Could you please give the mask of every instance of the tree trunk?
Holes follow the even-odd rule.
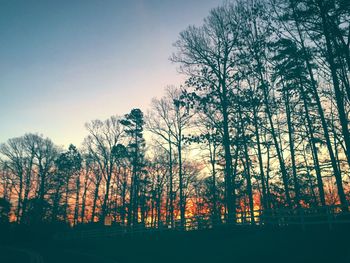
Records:
[[[228,103],[227,100],[227,90],[225,80],[223,80],[221,84],[222,86],[222,94],[221,98],[223,122],[223,144],[224,148],[225,168],[225,173],[226,195],[226,204],[228,215],[228,219],[229,223],[234,223],[236,219],[236,207],[234,191],[235,191],[234,186],[232,183],[232,162],[231,147],[229,129]]]
[[[247,186],[247,192],[249,200],[249,206],[251,222],[254,226],[255,225],[254,208],[254,203],[252,185],[251,181],[250,162],[246,137],[245,132],[244,121],[242,115],[241,109],[239,107],[238,112],[239,110],[240,123],[241,127],[239,128],[241,129],[240,133],[242,137],[244,151],[245,165],[245,171]]]
[[[257,111],[256,107],[253,107],[253,114],[254,114],[253,118],[255,131],[255,135],[258,153],[259,166],[260,172],[260,178],[262,186],[262,201],[263,209],[268,209],[268,207],[266,195],[266,186],[264,172],[262,154],[260,141],[259,128],[258,120]]]
[[[75,203],[74,220],[74,225],[77,225],[78,224],[79,210],[79,201],[80,185],[80,173],[77,177],[76,182],[76,194]]]
[[[96,212],[97,202],[99,194],[99,191],[100,181],[98,178],[98,182],[97,180],[94,193],[94,196],[92,210],[91,222],[93,223],[95,222]]]
[[[316,80],[315,80],[311,64],[308,59],[308,53],[305,46],[304,39],[302,36],[300,28],[298,19],[296,17],[294,7],[293,9],[293,13],[295,24],[296,22],[296,27],[300,41],[301,46],[304,56],[304,60],[306,64],[309,75],[311,82],[311,87],[313,91],[314,99],[315,97],[318,113],[320,118],[327,147],[328,152],[331,160],[332,167],[336,180],[338,191],[338,195],[340,199],[344,201],[343,193],[341,194],[343,187],[342,187],[340,170],[338,169],[337,164],[332,147],[329,134],[328,127],[324,114],[317,88]],[[343,208],[345,211],[349,211],[345,202],[345,207],[343,204]],[[340,188],[340,193],[339,191]]]
[[[326,22],[326,14],[322,0],[317,1],[322,21],[322,25],[326,42],[327,56],[328,63],[329,63],[335,96],[339,117],[340,122],[345,143],[346,147],[346,154],[349,166],[350,164],[350,136],[348,126],[348,122],[344,106],[344,98],[341,90],[340,89],[339,82],[336,70],[330,37],[329,33],[329,29]],[[341,174],[336,172],[335,176],[338,193],[342,207],[342,211],[349,211],[348,204],[345,194],[342,182]]]
[[[179,138],[177,144],[178,148],[178,152],[179,172],[179,181],[180,201],[180,221],[181,229],[184,229],[186,220],[185,217],[186,203],[184,198],[183,181],[182,159],[182,145],[181,140],[182,142],[181,133],[181,128],[179,131]]]
[[[306,99],[306,95],[301,82],[299,86],[300,87],[300,91],[303,102],[305,112],[304,113],[306,117],[306,122],[308,133],[310,137],[309,143],[312,151],[313,157],[314,168],[316,173],[317,183],[319,194],[321,205],[324,206],[326,205],[325,198],[324,188],[322,178],[318,155],[317,147],[315,142],[314,133],[310,116],[309,110],[308,103]]]
[[[282,177],[285,192],[286,202],[288,207],[291,207],[291,201],[289,189],[288,176],[284,161],[281,152],[277,139],[276,133],[275,130],[269,103],[268,98],[268,93],[266,84],[263,81],[263,88],[265,108],[266,115],[267,115],[271,130],[271,136],[272,136],[275,147],[276,153],[279,161]],[[262,78],[262,73],[261,76]]]
[[[82,202],[81,213],[80,218],[81,216],[81,222],[83,223],[85,222],[84,218],[85,219],[86,200],[87,193],[88,187],[88,168],[86,168],[86,172],[84,180],[84,185],[82,197]]]
[[[170,217],[171,227],[174,228],[174,202],[173,197],[174,199],[173,192],[173,167],[172,152],[172,148],[170,134],[170,130],[168,133],[168,138],[169,156],[169,193],[170,191],[169,200],[169,211]]]
[[[290,106],[289,92],[288,91],[284,91],[284,97],[285,107],[287,118],[288,133],[291,162],[292,168],[293,179],[295,194],[295,201],[297,205],[297,207],[300,207],[300,189],[297,176],[296,165],[295,157],[294,140],[294,134],[291,117]]]

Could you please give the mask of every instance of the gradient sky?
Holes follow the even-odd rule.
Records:
[[[179,32],[191,24],[200,25],[210,9],[219,5],[222,0],[66,0],[20,0],[0,0],[0,143],[12,137],[20,136],[27,132],[37,132],[51,138],[56,144],[67,146],[70,142],[79,146],[86,134],[84,123],[93,119],[104,119],[115,114],[122,115],[137,107],[146,110],[152,98],[162,95],[165,86],[170,84],[179,85],[183,79],[176,71],[176,66],[168,60],[174,49],[172,45],[177,39]]]

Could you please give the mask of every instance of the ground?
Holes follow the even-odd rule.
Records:
[[[190,232],[183,233],[179,232],[154,233],[122,237],[87,240],[55,241],[51,240],[39,240],[33,237],[33,242],[24,241],[5,244],[0,249],[1,253],[0,262],[5,263],[24,262],[47,263],[94,262],[123,263],[150,262],[154,263],[163,262],[179,262],[183,263],[190,262],[200,263],[209,262],[255,262],[295,262],[299,263],[324,262],[334,263],[350,262],[349,226],[344,226],[330,230],[325,227],[314,227],[303,230],[298,227],[279,229],[243,228],[231,228]]]

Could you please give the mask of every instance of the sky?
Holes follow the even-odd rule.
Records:
[[[175,49],[172,45],[178,38],[179,33],[190,25],[200,25],[211,9],[221,4],[223,0],[4,0],[0,0],[0,144],[10,138],[23,135],[28,132],[38,133],[50,138],[58,145],[67,146],[71,143],[79,146],[87,134],[84,124],[92,119],[105,119],[113,115],[124,115],[134,108],[140,108],[145,111],[149,108],[152,97],[161,97],[167,85],[180,85],[185,78],[177,73],[177,65],[170,62],[169,58]]]

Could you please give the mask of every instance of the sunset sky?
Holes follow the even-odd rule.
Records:
[[[114,114],[122,115],[136,107],[146,110],[153,96],[162,96],[164,87],[170,84],[179,85],[183,78],[176,71],[176,66],[168,60],[174,49],[171,44],[177,40],[179,32],[192,24],[199,25],[210,9],[219,5],[222,0],[113,0],[88,0],[56,1],[50,0],[36,1],[0,0],[0,143],[5,142],[8,138],[20,136],[27,132],[37,132],[51,138],[56,144],[67,146],[70,142],[79,146],[86,134],[84,123],[95,118],[104,119]]]

